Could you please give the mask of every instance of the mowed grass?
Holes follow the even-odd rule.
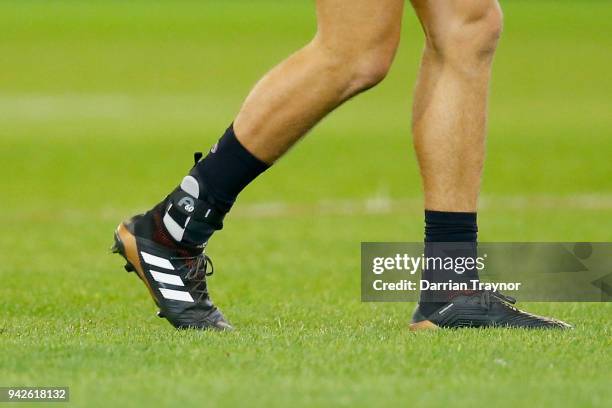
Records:
[[[362,304],[359,291],[360,241],[414,241],[422,238],[419,178],[410,140],[410,103],[423,38],[411,10],[407,8],[400,51],[390,77],[379,87],[344,106],[244,193],[223,230],[212,239],[209,252],[218,268],[210,283],[214,299],[238,329],[232,333],[177,332],[155,315],[155,307],[137,277],[124,273],[119,258],[108,254],[113,229],[121,219],[149,207],[175,186],[191,165],[191,152],[208,148],[231,121],[249,87],[266,70],[310,38],[315,28],[313,4],[305,1],[159,2],[1,2],[0,6],[0,162],[3,166],[0,247],[0,385],[70,386],[73,406],[371,406],[382,405],[611,406],[610,304],[527,304],[530,311],[557,316],[576,325],[576,330],[561,333],[501,330],[445,331],[414,334],[406,329],[413,304]],[[489,149],[479,226],[483,241],[612,241],[612,118],[610,112],[612,49],[612,4],[604,1],[504,1],[506,25],[495,66],[492,92]]]

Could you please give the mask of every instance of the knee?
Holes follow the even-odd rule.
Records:
[[[467,2],[448,11],[446,15],[433,23],[425,25],[427,40],[427,49],[432,52],[439,58],[452,63],[464,66],[491,61],[502,31],[503,19],[502,12],[497,0],[484,0]]]
[[[350,96],[375,86],[385,78],[391,67],[399,41],[399,35],[365,41],[359,40],[345,42],[333,41],[326,42],[319,39],[314,40],[325,55],[329,69],[334,71],[345,85],[346,89],[346,94]]]
[[[376,47],[373,49],[368,49],[351,56],[345,60],[350,65],[349,74],[351,82],[351,87],[357,92],[371,88],[382,82],[387,75],[391,67],[395,53],[395,48],[392,49],[384,47]]]

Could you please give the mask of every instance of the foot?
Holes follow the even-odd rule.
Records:
[[[572,329],[571,325],[555,319],[534,315],[520,310],[513,306],[516,301],[511,297],[503,295],[498,292],[484,291],[469,295],[456,296],[451,301],[427,317],[422,314],[418,305],[415,311],[409,328],[414,331],[425,329],[475,327],[505,327],[533,329],[537,328],[548,329]]]
[[[116,230],[112,252],[120,254],[127,262],[124,268],[129,272],[135,272],[145,284],[159,309],[159,316],[165,318],[175,327],[181,329],[185,328],[231,330],[231,326],[210,299],[207,286],[206,278],[212,274],[212,263],[201,247],[185,247],[174,245],[163,245],[153,238],[155,233],[148,225],[150,213],[139,215],[119,225]]]

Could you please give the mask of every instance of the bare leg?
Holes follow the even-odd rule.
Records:
[[[424,186],[426,209],[441,211],[476,212],[485,152],[485,140],[488,90],[492,59],[501,29],[502,15],[497,0],[411,0],[426,34],[426,43],[415,94],[413,117],[413,127],[414,141]]]
[[[317,0],[318,32],[310,43],[273,69],[259,81],[245,101],[234,123],[236,136],[243,146],[259,159],[268,163],[274,162],[329,112],[354,95],[375,85],[383,79],[391,65],[399,40],[404,0]]]

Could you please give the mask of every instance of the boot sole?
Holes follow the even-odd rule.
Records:
[[[435,330],[440,329],[438,328],[440,327],[428,320],[423,320],[418,322],[412,323],[409,326],[409,330],[412,331]]]

